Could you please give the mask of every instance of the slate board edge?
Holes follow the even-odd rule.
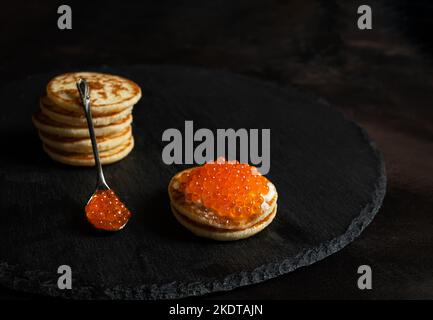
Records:
[[[41,294],[56,297],[80,299],[140,299],[144,300],[171,299],[202,295],[222,291],[228,291],[239,287],[258,283],[286,274],[299,268],[310,265],[323,259],[340,250],[357,238],[361,233],[371,222],[380,208],[386,193],[386,171],[383,157],[376,145],[369,137],[365,130],[352,121],[345,119],[358,128],[378,160],[378,166],[377,170],[379,175],[371,200],[361,211],[358,217],[351,222],[345,233],[318,246],[305,251],[298,255],[284,260],[280,262],[267,264],[250,271],[245,271],[229,275],[223,279],[204,282],[193,282],[189,283],[173,282],[161,285],[153,284],[133,287],[116,286],[112,288],[104,288],[83,283],[79,279],[74,278],[73,290],[59,290],[57,284],[53,279],[53,274],[38,270],[28,271],[4,261],[0,261],[0,284],[18,291]],[[330,107],[327,102],[317,98],[317,102]],[[268,85],[277,86],[265,81],[260,81]],[[252,79],[239,75],[234,75],[243,78]]]

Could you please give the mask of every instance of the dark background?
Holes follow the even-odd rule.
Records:
[[[57,7],[62,3],[54,1],[35,2],[13,1],[3,4],[0,13],[1,46],[0,55],[1,84],[36,73],[79,70],[87,66],[145,64],[179,64],[226,70],[275,82],[282,86],[293,86],[322,97],[366,129],[384,154],[388,178],[388,191],[382,208],[373,222],[355,242],[336,254],[311,266],[261,284],[240,288],[233,291],[210,295],[206,298],[236,299],[339,298],[393,299],[397,298],[420,299],[433,299],[433,82],[432,47],[433,5],[430,1],[334,1],[305,0],[281,1],[247,0],[242,1],[224,0],[190,1],[88,1],[84,4],[69,2],[73,12],[73,30],[57,30]],[[357,267],[364,263],[373,268],[373,290],[357,290]],[[357,30],[357,7],[362,4],[371,5],[373,12],[373,30]],[[24,299],[34,296],[0,287],[0,297]]]

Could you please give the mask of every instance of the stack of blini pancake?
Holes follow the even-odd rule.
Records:
[[[100,157],[102,164],[109,164],[120,160],[127,156],[133,148],[134,144],[131,125],[133,107],[141,97],[141,88],[135,83],[122,77],[107,74],[90,72],[76,72],[63,74],[55,77],[47,85],[46,94],[40,98],[40,109],[32,118],[34,124],[38,130],[45,151],[52,159],[66,164],[80,166],[91,166],[95,163],[86,119],[76,84],[79,79],[85,79],[89,85],[91,110]]]

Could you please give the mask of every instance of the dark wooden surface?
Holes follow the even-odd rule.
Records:
[[[143,5],[107,1],[102,10],[97,4],[87,3],[85,8],[74,3],[74,29],[68,32],[56,30],[57,2],[7,4],[3,6],[0,15],[2,38],[1,62],[2,82],[48,71],[76,69],[88,65],[163,64],[185,64],[227,70],[272,81],[284,86],[293,85],[323,97],[366,129],[384,154],[388,173],[388,192],[381,212],[360,238],[342,251],[317,264],[265,283],[211,296],[209,298],[422,298],[433,298],[433,284],[431,276],[433,267],[433,222],[431,213],[433,208],[433,151],[431,139],[433,130],[431,40],[431,4],[427,1],[370,1],[374,14],[373,31],[356,30],[356,1],[304,1],[219,1],[215,2],[189,1],[161,2]],[[357,269],[360,264],[369,264],[373,269],[373,290],[361,291],[356,288]],[[1,296],[23,298],[29,296],[4,289]]]

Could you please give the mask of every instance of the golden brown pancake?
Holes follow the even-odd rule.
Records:
[[[65,164],[77,166],[93,166],[95,165],[93,153],[75,153],[67,152],[55,149],[44,144],[43,147],[46,152],[52,159]],[[134,146],[134,140],[132,136],[131,136],[128,141],[112,149],[100,152],[100,156],[101,164],[110,164],[118,161],[122,159],[128,155]]]
[[[177,220],[184,226],[196,235],[222,241],[234,240],[246,238],[259,232],[271,223],[276,214],[278,194],[274,185],[268,180],[269,193],[265,196],[259,212],[241,218],[233,216],[222,215],[208,208],[206,208],[200,203],[193,203],[185,201],[185,195],[178,188],[180,177],[192,169],[187,169],[175,175],[169,183],[168,190],[172,211]]]
[[[190,219],[199,223],[212,226],[218,228],[231,229],[246,228],[251,226],[262,220],[271,213],[276,203],[278,197],[275,186],[269,182],[269,187],[275,194],[268,203],[269,207],[265,210],[251,215],[241,220],[227,216],[223,218],[210,210],[203,210],[203,208],[199,206],[185,202],[184,195],[174,187],[178,181],[181,175],[193,169],[187,169],[175,175],[171,180],[169,184],[168,191],[171,202],[177,211]]]
[[[45,133],[41,131],[39,131],[40,138],[44,144],[55,149],[64,151],[69,152],[84,153],[88,153],[92,152],[92,146],[90,138],[80,138],[62,137]],[[112,149],[126,142],[131,136],[133,132],[130,125],[121,132],[101,137],[97,137],[98,150],[101,151]]]
[[[53,103],[48,97],[42,97],[40,100],[40,108],[43,114],[56,122],[72,126],[80,127],[87,126],[87,121],[83,110],[80,112],[76,111],[72,111],[60,108]],[[105,115],[92,115],[92,118],[94,126],[106,126],[116,122],[120,121],[125,118],[132,113],[133,106],[126,108],[122,111],[110,113]]]
[[[202,237],[220,241],[231,241],[243,239],[250,237],[258,233],[264,229],[272,222],[276,215],[277,205],[275,205],[271,213],[262,220],[251,226],[247,228],[243,229],[224,229],[212,227],[206,225],[202,225],[188,218],[181,214],[171,205],[171,207],[173,214],[178,221],[180,223],[186,228],[196,235]]]
[[[74,72],[60,75],[53,78],[46,87],[46,95],[40,98],[40,110],[31,118],[37,129],[45,151],[55,160],[67,164],[81,166],[89,166],[94,165],[94,160],[87,122],[76,85],[78,79],[85,79],[89,85],[92,119],[95,134],[102,164],[112,163],[125,157],[132,149],[134,145],[131,126],[133,105],[141,98],[141,88],[132,81],[118,76],[108,74],[91,72]]]
[[[39,110],[32,118],[34,124],[38,129],[44,133],[63,137],[84,138],[89,137],[89,131],[87,125],[84,125],[80,127],[63,124],[53,120],[41,112]],[[110,135],[122,132],[125,129],[132,123],[132,115],[128,115],[127,117],[121,120],[106,126],[94,126],[96,136],[101,137]]]
[[[90,100],[93,115],[103,115],[110,114],[114,112],[119,112],[134,105],[141,97],[141,90],[139,86],[132,81],[122,77],[109,74],[90,72],[75,72],[73,73],[68,73],[57,76],[48,83],[46,90],[47,96],[56,106],[72,111],[80,112],[82,109],[80,98],[76,87],[76,83],[79,79],[83,79],[88,82],[90,89]]]

